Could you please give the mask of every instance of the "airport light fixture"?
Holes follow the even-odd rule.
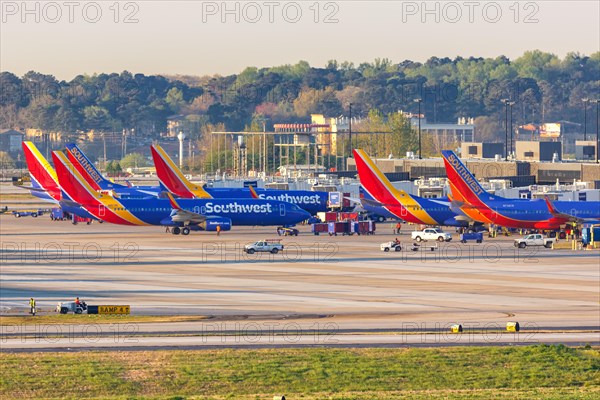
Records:
[[[512,128],[513,124],[513,120],[512,115],[513,117],[512,108],[515,104],[515,102],[514,101],[510,101],[506,103],[510,109],[510,118],[509,123],[510,137],[510,153],[513,154],[513,130]]]
[[[505,159],[508,159],[508,104],[509,100],[505,98],[500,100],[502,101],[500,102],[504,103],[505,107]]]
[[[596,150],[596,164],[598,164],[598,152],[598,148],[600,144],[600,138],[598,135],[598,130],[600,123],[600,99],[596,99]]]
[[[421,131],[421,106],[422,100],[423,99],[419,98],[418,99],[414,99],[414,102],[418,103],[418,139],[419,143],[418,150],[418,155],[419,159],[422,159],[422,152]]]
[[[349,103],[349,123],[348,127],[349,131],[350,153],[350,157],[353,157],[353,151],[352,136],[352,103]]]
[[[583,98],[582,101],[584,105],[584,141],[588,140],[587,139],[587,105],[591,100],[587,98]]]
[[[177,136],[177,137],[179,140],[179,166],[181,170],[183,167],[183,140],[184,140],[186,136],[181,130]]]

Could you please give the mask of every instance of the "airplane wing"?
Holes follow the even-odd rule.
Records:
[[[167,192],[166,194],[169,199],[171,206],[173,209],[170,215],[171,222],[180,222],[186,225],[191,224],[199,224],[212,219],[221,219],[218,217],[208,216],[181,208],[171,193]]]

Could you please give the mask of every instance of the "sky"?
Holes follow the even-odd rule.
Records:
[[[248,66],[265,67],[308,61],[311,66],[324,67],[328,60],[349,61],[356,64],[386,57],[394,62],[409,60],[424,62],[431,57],[496,57],[502,54],[514,60],[526,51],[537,49],[563,56],[571,51],[588,55],[600,50],[600,1],[594,1],[401,1],[161,1],[114,1],[10,1],[0,0],[0,70],[22,75],[31,70],[69,80],[77,75],[127,71],[146,74],[223,75],[238,73]]]

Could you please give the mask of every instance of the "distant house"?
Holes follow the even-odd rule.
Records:
[[[0,131],[0,148],[2,151],[6,151],[12,154],[20,154],[22,148],[21,144],[26,134],[15,130],[9,129],[11,130],[6,130]]]

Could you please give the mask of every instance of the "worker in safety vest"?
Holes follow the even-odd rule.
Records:
[[[29,302],[30,308],[30,315],[31,313],[34,317],[36,313],[36,302],[34,298],[32,297],[31,297]]]

